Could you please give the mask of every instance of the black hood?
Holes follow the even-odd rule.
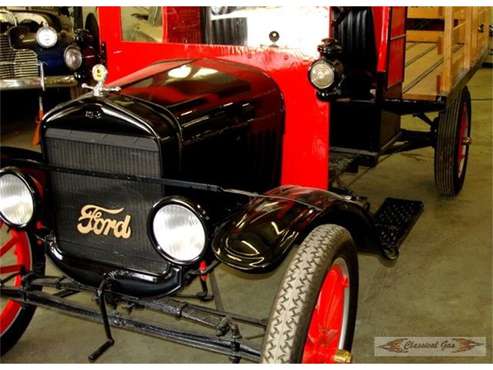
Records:
[[[119,93],[108,93],[102,97],[96,97],[90,94],[57,107],[46,115],[43,125],[43,132],[50,128],[66,129],[126,135],[151,137],[160,143],[166,168],[175,170],[167,174],[195,181],[220,184],[227,186],[245,185],[251,189],[265,189],[279,182],[280,157],[284,127],[284,107],[281,94],[275,82],[260,69],[237,63],[216,59],[196,59],[167,61],[154,64],[111,84],[122,87]]]
[[[192,60],[175,60],[156,63],[124,78],[114,82],[123,88],[122,93],[157,104],[169,110],[183,123],[194,119],[197,115],[209,110],[231,105],[241,101],[250,100],[255,100],[262,96],[278,90],[277,85],[265,74],[259,69],[246,65],[218,59],[196,59]]]

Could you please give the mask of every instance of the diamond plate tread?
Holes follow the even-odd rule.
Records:
[[[375,225],[381,245],[386,249],[398,249],[417,221],[424,209],[424,205],[422,201],[417,201],[393,198],[386,198],[382,205],[375,214]]]

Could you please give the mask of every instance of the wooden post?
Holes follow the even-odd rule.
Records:
[[[472,64],[473,53],[472,46],[472,34],[474,31],[472,20],[472,7],[467,7],[465,11],[465,27],[464,50],[465,55],[464,62],[464,68],[467,70],[471,68]]]
[[[478,33],[477,29],[479,25],[478,8],[479,7],[472,7],[472,24],[473,30],[471,39],[472,55],[472,62],[475,62],[478,56]]]
[[[480,46],[479,44],[480,53],[482,54],[484,51],[488,46],[489,31],[488,26],[489,26],[489,22],[488,17],[489,19],[488,8],[486,7],[481,7],[479,11],[480,13],[478,29],[481,25],[482,29],[482,33],[479,33]]]
[[[444,14],[443,52],[443,68],[441,82],[441,93],[448,93],[451,88],[452,84],[452,72],[453,60],[452,56],[453,44],[453,28],[454,24],[453,17],[453,7],[445,7]]]

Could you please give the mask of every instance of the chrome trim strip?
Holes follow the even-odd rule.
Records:
[[[43,79],[40,77],[29,77],[13,79],[6,79],[0,80],[0,91],[5,90],[11,90],[34,89],[43,89],[43,84],[46,88],[63,87],[67,87],[76,86],[78,83],[74,76],[71,75],[67,76],[47,76]]]

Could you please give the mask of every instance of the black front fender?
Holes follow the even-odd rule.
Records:
[[[44,191],[47,175],[45,171],[38,167],[43,164],[43,158],[41,153],[21,148],[4,146],[0,146],[0,168],[7,167],[16,167],[22,172],[30,176],[38,182],[38,184],[41,188],[37,190],[40,190],[42,194]]]
[[[15,147],[4,146],[0,146],[1,167],[11,166],[22,167],[29,164],[31,162],[41,163],[43,161],[41,153],[26,149]]]
[[[374,241],[376,235],[373,224],[371,214],[358,204],[348,200],[335,193],[318,189],[294,186],[282,186],[268,192],[263,196],[252,199],[241,211],[237,213],[217,230],[212,242],[212,248],[217,258],[227,265],[239,270],[251,272],[265,272],[273,269],[283,260],[293,245],[297,244],[317,225],[328,222],[338,224],[347,228],[351,233],[356,242],[360,241],[367,246],[367,240]]]

